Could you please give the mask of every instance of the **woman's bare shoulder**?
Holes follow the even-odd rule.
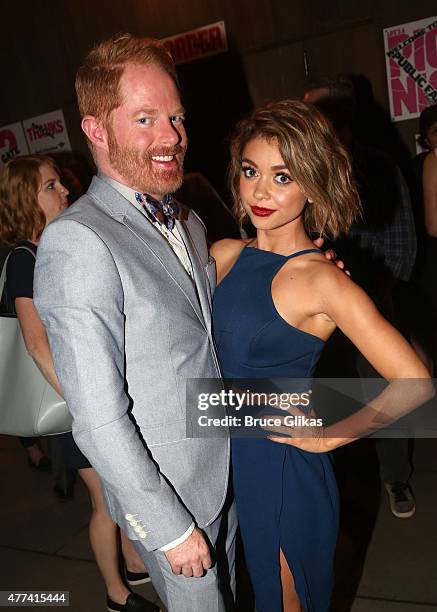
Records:
[[[248,244],[251,240],[225,238],[217,241],[211,245],[210,250],[211,255],[217,260],[219,258],[224,257],[226,258],[238,252]]]
[[[437,149],[428,154],[425,158],[423,168],[423,179],[430,182],[432,181],[437,185]]]
[[[217,283],[220,283],[221,281],[232,268],[244,247],[251,242],[251,240],[237,239],[224,239],[214,243],[210,248],[210,252],[216,261],[217,277]]]
[[[431,167],[435,166],[437,163],[437,150],[434,150],[429,152],[426,156],[424,161],[424,165]]]
[[[306,270],[307,272],[307,279],[314,291],[330,292],[347,291],[350,286],[351,288],[356,286],[349,276],[333,262],[329,260],[322,255],[317,255],[307,262]]]
[[[371,307],[372,302],[360,286],[355,283],[353,279],[331,261],[325,259],[321,259],[308,266],[308,286],[318,308],[323,312],[327,314],[337,321],[337,316],[347,310],[356,310],[365,307]]]

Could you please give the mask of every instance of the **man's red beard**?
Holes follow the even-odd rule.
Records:
[[[183,176],[183,164],[186,148],[178,144],[173,147],[149,149],[143,152],[127,147],[120,147],[109,132],[109,160],[113,169],[125,180],[128,186],[141,192],[161,196],[177,191],[182,186]],[[178,165],[168,170],[153,167],[152,156],[167,156],[174,155]]]

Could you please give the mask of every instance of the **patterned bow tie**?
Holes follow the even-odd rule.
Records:
[[[161,203],[148,194],[143,194],[136,192],[135,195],[137,202],[142,205],[149,218],[153,222],[157,222],[161,225],[165,225],[168,230],[172,231],[175,225],[175,219],[178,219],[180,214],[180,207],[170,194],[165,196]]]

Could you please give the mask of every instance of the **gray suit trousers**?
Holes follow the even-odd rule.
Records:
[[[233,502],[228,511],[223,511],[220,517],[209,526],[202,530],[211,545],[215,559],[213,567],[200,578],[188,578],[182,575],[173,574],[164,552],[158,550],[149,552],[137,540],[133,542],[138,552],[144,561],[152,580],[153,585],[162,601],[169,612],[230,612],[234,611],[235,589],[235,545],[237,522],[235,507]]]

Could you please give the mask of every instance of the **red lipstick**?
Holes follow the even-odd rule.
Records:
[[[250,208],[255,216],[264,217],[270,216],[271,214],[275,212],[275,210],[257,206],[251,206]]]

